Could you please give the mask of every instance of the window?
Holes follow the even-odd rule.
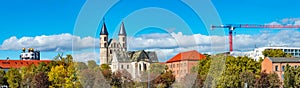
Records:
[[[295,65],[294,68],[297,68],[299,66]]]
[[[104,47],[108,46],[106,45],[108,44],[104,43]]]
[[[127,69],[129,69],[129,65],[127,65]]]
[[[275,66],[275,71],[278,71],[278,65]]]
[[[284,71],[285,67],[286,66],[282,66],[282,71]]]
[[[123,65],[121,65],[121,69],[123,69]]]
[[[125,41],[125,37],[124,36],[122,40],[123,40],[124,43]]]
[[[147,70],[147,67],[145,63],[143,67],[144,67],[144,70]]]
[[[104,37],[104,41],[107,41],[107,37]]]
[[[141,65],[139,63],[139,69],[141,72]]]

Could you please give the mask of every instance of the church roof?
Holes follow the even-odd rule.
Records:
[[[205,57],[206,56],[200,53],[195,50],[191,50],[193,51],[182,52],[178,54],[166,62],[168,63],[180,61],[187,60],[193,61],[197,61],[201,59],[204,59]]]
[[[138,50],[140,51],[129,52],[130,55],[131,53],[130,58],[131,56],[131,61],[138,61],[136,62],[141,61],[145,61],[154,62],[158,62],[158,60],[157,56],[155,52],[147,52],[143,50]]]
[[[150,62],[158,62],[158,60],[157,56],[155,52],[147,52],[143,50],[138,50],[140,51],[127,51],[129,52],[123,51],[118,51],[114,52],[118,61],[118,62],[122,63],[133,62],[145,61]]]
[[[120,28],[118,36],[119,35],[125,35],[126,37],[126,31],[124,25],[124,23],[122,21]]]
[[[100,34],[101,35],[108,35],[108,32],[104,21],[101,29]]]
[[[131,60],[130,60],[128,55],[126,51],[116,51],[114,52],[118,61],[118,62],[123,63],[131,62]]]

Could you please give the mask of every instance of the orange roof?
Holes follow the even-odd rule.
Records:
[[[191,50],[193,51],[182,52],[178,54],[172,58],[167,61],[166,63],[174,62],[186,60],[195,61],[202,59],[206,58],[204,57],[206,56],[200,53],[195,50]]]
[[[20,68],[24,66],[28,66],[32,64],[37,65],[38,65],[38,64],[43,62],[47,64],[48,62],[49,64],[50,60],[0,60],[0,68],[6,69],[13,68]]]

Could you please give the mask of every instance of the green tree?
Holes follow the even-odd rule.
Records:
[[[292,57],[292,55],[291,54],[287,54],[282,51],[283,50],[277,49],[268,49],[266,50],[265,50],[262,52],[265,57]]]
[[[295,69],[289,65],[287,64],[285,69],[284,72],[284,87],[288,88],[293,87],[294,83],[295,85],[295,79],[294,81],[295,76],[294,71],[295,73]]]
[[[75,65],[76,67],[79,71],[83,70],[88,69],[88,66],[83,62],[74,62],[77,64]]]
[[[96,69],[99,67],[94,60],[89,60],[88,63],[88,68],[91,69],[95,70]]]
[[[11,70],[10,68],[5,76],[7,78],[7,82],[8,82],[10,88],[19,88],[21,84],[21,79],[22,81],[21,74],[20,75],[19,70],[15,68],[11,68]]]

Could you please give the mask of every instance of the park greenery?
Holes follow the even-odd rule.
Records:
[[[59,54],[48,64],[44,63],[40,63],[39,65],[30,65],[26,67],[16,68],[12,68],[7,71],[0,70],[0,85],[7,85],[11,88],[111,88],[109,87],[118,88],[134,88],[138,87],[141,88],[152,87],[156,88],[185,87],[189,86],[195,88],[209,87],[228,88],[239,88],[247,86],[249,88],[267,88],[280,87],[283,83],[285,85],[282,87],[300,87],[300,68],[294,68],[290,66],[286,67],[284,79],[284,83],[280,82],[278,75],[274,73],[269,74],[264,71],[261,71],[261,61],[256,61],[250,58],[245,56],[241,57],[236,57],[224,55],[212,55],[214,56],[207,55],[206,58],[199,61],[198,64],[191,69],[192,73],[187,74],[185,78],[181,79],[185,82],[190,82],[193,84],[180,84],[176,85],[175,78],[172,71],[168,69],[166,65],[158,63],[151,64],[149,70],[143,72],[139,78],[141,79],[138,81],[131,76],[130,73],[125,70],[120,70],[113,72],[108,64],[103,64],[99,66],[95,61],[91,60],[86,62],[75,62],[70,54],[63,57],[63,56]],[[268,50],[263,52],[264,56],[277,57],[290,57],[290,55],[286,54],[279,50]]]
[[[94,60],[87,61],[87,63],[81,62],[74,62],[73,57],[70,55],[63,56],[59,54],[59,55],[54,58],[54,60],[47,64],[45,63],[41,63],[37,66],[33,64],[25,67],[8,69],[8,71],[4,71],[3,69],[0,69],[0,86],[6,85],[10,88],[107,88],[111,87],[115,88],[126,87],[124,88],[145,87],[149,86],[154,87],[158,87],[162,88],[171,86],[171,84],[175,82],[175,78],[171,71],[165,65],[159,64],[154,64],[150,66],[150,71],[157,74],[153,75],[154,80],[152,78],[150,83],[145,81],[141,82],[137,82],[132,79],[130,73],[125,70],[115,71],[117,72],[112,72],[110,66],[106,64],[102,64],[100,67]]]

